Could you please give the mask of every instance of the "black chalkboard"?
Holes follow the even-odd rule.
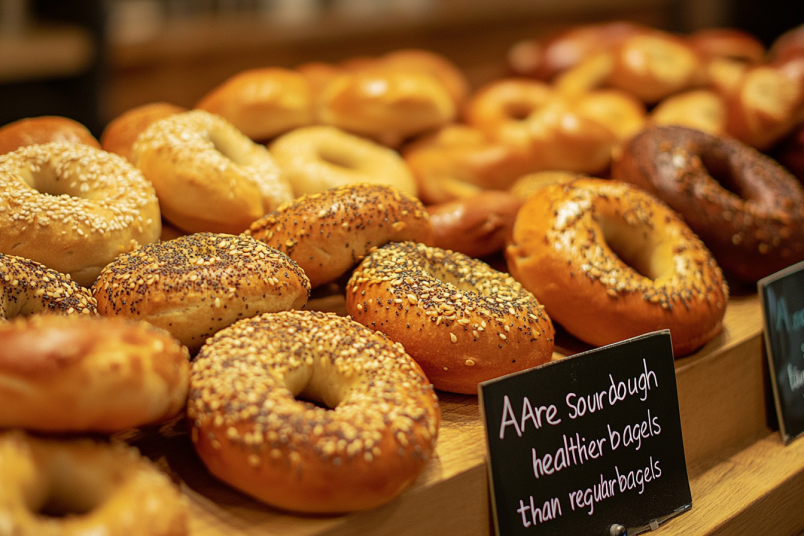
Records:
[[[758,288],[762,303],[765,331],[765,340],[777,412],[783,441],[787,443],[804,432],[804,263],[800,263],[758,281]]]
[[[670,333],[665,330],[566,358],[532,369],[486,382],[479,387],[488,445],[490,478],[496,528],[500,536],[566,534],[610,536],[612,525],[620,525],[634,535],[690,508],[692,501],[684,452]]]

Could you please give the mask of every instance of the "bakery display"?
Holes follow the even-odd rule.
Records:
[[[346,273],[374,249],[390,242],[405,241],[430,242],[432,227],[427,213],[418,199],[385,185],[355,184],[338,187],[315,194],[302,196],[253,223],[247,232],[252,237],[286,254],[298,264],[308,278],[313,288],[334,281]]]
[[[97,303],[87,288],[82,287],[61,273],[50,269],[40,263],[24,258],[0,253],[0,319],[5,320],[37,314],[97,315]]]
[[[552,359],[555,329],[540,303],[513,278],[463,254],[409,242],[388,244],[370,254],[354,271],[346,286],[346,310],[355,320],[400,342],[422,368],[437,389],[459,393],[476,394],[479,382],[542,364]]]
[[[683,216],[684,220],[709,248],[725,270],[741,279],[753,282],[804,259],[804,187],[776,162],[752,148],[730,138],[722,138],[684,127],[669,126],[644,130],[627,143],[612,169],[613,178],[632,183],[654,194]]]
[[[440,416],[436,395],[426,376],[398,343],[347,318],[318,312],[290,311],[243,320],[218,333],[203,349],[193,364],[188,411],[194,447],[210,471],[220,479],[265,502],[294,512],[347,512],[374,508],[390,501],[414,482],[430,460],[437,438]]]
[[[661,329],[670,329],[674,354],[678,357],[692,353],[720,332],[729,292],[719,267],[705,246],[673,211],[647,193],[625,183],[595,179],[579,179],[568,183],[550,185],[531,195],[521,209],[514,226],[512,242],[505,251],[509,270],[544,306],[548,315],[575,336],[596,346],[602,346]]]
[[[90,286],[101,270],[119,254],[130,251],[139,246],[155,242],[159,237],[161,225],[159,204],[152,185],[144,178],[142,173],[122,158],[87,145],[55,142],[24,147],[0,157],[0,189],[3,193],[0,204],[0,252],[25,257],[70,276],[77,283],[86,287]]]
[[[92,287],[92,293],[98,303],[98,311],[101,316],[144,320],[169,332],[183,344],[195,351],[214,333],[238,320],[263,313],[302,308],[307,301],[310,291],[309,279],[295,262],[282,253],[249,237],[207,233],[197,233],[149,245],[120,256],[105,267]]]
[[[192,498],[194,528],[215,517],[223,530],[278,524],[291,533],[299,524],[345,534],[355,521],[385,529],[433,511],[430,490],[443,484],[482,483],[476,515],[487,518],[483,459],[477,433],[477,383],[658,329],[670,329],[679,372],[689,366],[714,367],[708,358],[736,341],[733,307],[745,314],[756,279],[800,260],[800,187],[764,173],[781,169],[758,152],[773,154],[794,173],[801,152],[804,82],[795,41],[769,49],[746,32],[720,28],[683,35],[628,22],[586,24],[510,48],[508,72],[464,72],[444,56],[422,49],[403,48],[377,54],[303,63],[294,68],[255,66],[218,81],[191,109],[157,101],[130,109],[109,123],[98,146],[58,145],[90,171],[60,174],[37,144],[0,157],[0,208],[0,285],[6,317],[35,315],[0,327],[0,335],[21,326],[44,326],[12,337],[8,370],[29,375],[3,383],[19,387],[54,361],[66,367],[91,342],[128,363],[111,367],[126,375],[139,365],[169,366],[168,354],[196,355],[194,384],[186,420],[178,417],[186,393],[176,389],[169,403],[149,379],[133,394],[117,391],[154,416],[117,425],[85,426],[141,447]],[[32,425],[11,420],[8,427],[53,430],[74,426],[69,409],[92,403],[88,418],[117,404],[98,374],[91,374],[71,403],[58,403],[66,386],[45,387],[62,408]],[[132,316],[165,329],[135,334],[99,323],[80,336],[67,334],[73,324],[45,325],[41,312],[94,317],[96,298],[101,316]],[[97,201],[95,173],[108,161],[117,166],[100,181],[126,192],[133,205],[107,206],[107,223],[63,207]],[[108,247],[85,243],[67,250],[75,235],[107,239],[124,223],[141,234],[113,243],[114,254],[83,268],[70,265]],[[56,139],[68,125],[45,116],[20,122]],[[718,428],[732,416],[705,425],[728,446],[744,440]],[[403,402],[405,418],[393,407],[412,386],[423,406]],[[148,193],[131,195],[128,176],[138,176]],[[473,466],[456,470],[452,461],[471,452]],[[703,461],[698,438],[692,441],[690,460]],[[744,169],[765,177],[755,183],[743,179]],[[736,400],[746,424],[757,419]],[[18,237],[33,231],[32,251]],[[369,510],[365,515],[307,516]],[[736,295],[732,296],[717,266],[722,266]],[[733,385],[753,378],[752,371],[743,371]],[[186,387],[192,382],[181,372],[176,381]],[[26,209],[19,202],[38,195]]]
[[[170,116],[152,124],[138,137],[133,149],[136,166],[153,185],[159,198],[162,214],[172,223],[189,232],[239,233],[246,229],[250,223],[293,198],[291,186],[281,173],[267,149],[253,142],[221,117],[201,110],[195,110]]]

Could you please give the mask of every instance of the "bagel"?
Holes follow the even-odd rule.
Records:
[[[25,146],[49,143],[53,142],[86,144],[95,148],[101,148],[99,143],[85,126],[78,122],[68,118],[59,116],[42,116],[22,119],[8,124],[0,128],[0,154],[5,154]]]
[[[98,303],[98,310],[101,316],[117,316],[146,321],[167,331],[192,350],[196,350],[214,333],[242,318],[304,306],[310,294],[309,280],[295,262],[282,253],[266,246],[251,237],[203,233],[198,233],[150,245],[119,257],[106,266],[91,289]]]
[[[163,422],[178,415],[185,405],[189,380],[189,357],[186,349],[164,331],[144,323],[85,316],[61,316],[49,315],[20,319],[0,325],[0,427],[15,427],[48,432],[89,432],[112,433],[135,427]]]
[[[346,73],[334,79],[323,89],[318,101],[317,116],[323,124],[337,127],[348,132],[369,138],[393,148],[399,147],[405,140],[430,130],[434,130],[457,119],[457,108],[450,94],[441,82],[432,74],[418,70],[406,70],[377,67],[361,69]]]
[[[684,127],[667,126],[648,129],[635,136],[612,166],[612,177],[639,186],[661,199],[681,215],[692,230],[702,239],[725,271],[741,280],[754,282],[804,258],[804,189],[790,174],[774,161],[751,148],[731,138],[722,138]]]
[[[223,118],[200,109],[170,116],[152,124],[138,137],[133,150],[136,165],[154,185],[165,219],[188,232],[214,232],[236,234],[242,232],[253,222],[282,203],[293,198],[291,187],[278,168],[266,148],[251,141]]]
[[[353,319],[370,328],[384,333],[394,341],[400,342],[421,367],[438,390],[477,395],[479,382],[543,364],[551,359],[554,346],[554,330],[550,320],[534,297],[510,276],[494,270],[485,263],[462,254],[410,242],[389,244],[373,252],[354,271],[346,288],[346,310]]]
[[[185,108],[164,102],[156,102],[138,106],[126,111],[109,122],[101,134],[100,140],[101,146],[105,151],[120,155],[130,162],[134,162],[133,146],[140,134],[156,121],[187,111]]]
[[[64,275],[34,261],[0,253],[0,320],[46,313],[70,315],[74,314],[85,315],[97,315],[97,304],[88,289],[80,286]]]
[[[41,439],[17,430],[0,434],[0,513],[4,533],[25,536],[60,534],[135,534],[143,536],[183,536],[189,534],[188,503],[171,481],[135,449],[121,444],[110,445],[89,439]]]
[[[550,185],[531,195],[520,210],[514,226],[512,242],[505,251],[510,273],[543,304],[551,318],[580,340],[596,346],[602,346],[661,329],[670,329],[675,357],[691,353],[720,333],[728,297],[728,289],[717,263],[703,244],[672,210],[648,194],[626,183],[596,179],[579,179],[569,183]]]
[[[254,223],[247,232],[252,237],[286,254],[300,266],[314,288],[336,280],[374,249],[389,242],[410,240],[426,242],[430,240],[432,232],[429,216],[420,201],[388,186],[357,184],[339,187],[316,194],[302,196]]]
[[[426,204],[437,204],[472,197],[481,191],[490,189],[501,190],[507,189],[518,177],[527,172],[533,167],[528,152],[490,139],[481,130],[462,124],[451,124],[430,135],[423,136],[403,148],[403,157],[416,178],[419,198]]]
[[[259,500],[284,509],[303,512],[345,512],[369,509],[389,502],[417,479],[432,455],[438,432],[440,412],[434,390],[423,373],[401,346],[347,318],[319,312],[288,311],[242,320],[215,335],[202,349],[193,365],[188,413],[195,450],[213,475]]]
[[[267,67],[244,70],[234,75],[210,91],[196,104],[195,108],[219,115],[225,119],[246,136],[256,141],[266,141],[288,131],[313,124],[315,120],[313,94],[306,76],[293,70],[277,67]]]
[[[458,200],[427,206],[433,229],[433,238],[429,241],[420,241],[441,249],[456,251],[474,258],[485,257],[502,251],[510,235],[517,212],[521,206],[522,200],[505,191],[488,190],[480,192],[473,196]]]
[[[0,252],[32,259],[71,277],[77,283],[88,288],[102,268],[120,254],[158,240],[161,228],[160,209],[153,187],[136,168],[120,157],[84,144],[51,143],[24,147],[0,157],[0,189],[3,193],[0,203]]]
[[[297,129],[279,137],[270,146],[271,154],[284,175],[291,183],[296,196],[317,193],[333,187],[359,183],[370,183],[388,185],[410,195],[416,195],[417,191],[415,180],[402,158],[394,151],[371,141],[345,132],[335,127],[320,125]]]

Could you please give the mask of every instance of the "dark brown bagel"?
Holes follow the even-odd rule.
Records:
[[[744,281],[754,281],[804,259],[804,189],[787,171],[770,158],[731,138],[722,138],[684,127],[666,126],[644,130],[624,146],[622,154],[613,164],[612,177],[641,187],[660,198],[683,217],[692,230],[699,235],[725,271]]]

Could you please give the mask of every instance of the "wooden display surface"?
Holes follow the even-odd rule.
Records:
[[[733,297],[726,311],[724,332],[695,354],[675,361],[687,461],[692,481],[693,509],[659,529],[662,534],[729,534],[749,528],[757,533],[796,534],[804,527],[804,511],[797,507],[785,507],[804,498],[804,440],[783,448],[779,434],[768,428],[766,410],[769,391],[762,341],[762,320],[758,297],[754,294]],[[181,426],[156,434],[143,434],[131,441],[177,479],[189,500],[191,511],[191,533],[195,536],[243,535],[250,534],[300,536],[459,534],[465,536],[492,534],[487,477],[485,436],[476,397],[441,393],[442,421],[435,457],[414,486],[388,505],[371,511],[339,516],[310,516],[289,514],[258,503],[210,476],[194,453],[186,432]],[[556,357],[587,349],[573,339],[559,335]],[[342,302],[337,297],[310,302],[313,308],[342,312]]]

